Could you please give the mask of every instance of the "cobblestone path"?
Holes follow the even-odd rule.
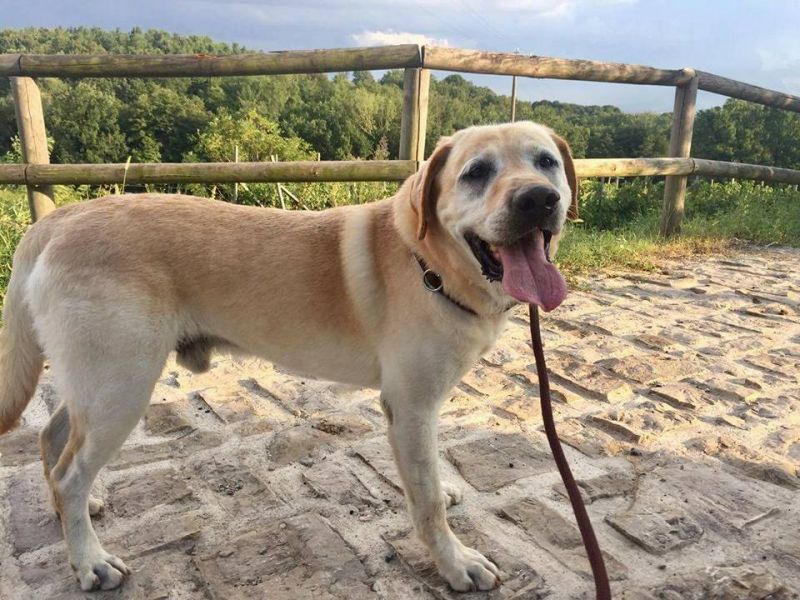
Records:
[[[587,561],[542,430],[525,313],[518,310],[498,346],[475,367],[444,403],[440,431],[442,476],[465,490],[463,502],[447,511],[455,531],[497,562],[505,574],[503,587],[489,594],[458,595],[447,590],[410,531],[402,494],[385,437],[377,392],[293,377],[264,362],[218,357],[211,372],[195,376],[170,363],[157,387],[146,416],[118,456],[101,475],[95,492],[107,503],[104,516],[94,521],[101,540],[136,571],[120,591],[81,594],[68,567],[58,522],[49,506],[38,453],[37,434],[58,400],[46,374],[20,428],[0,441],[0,598],[278,599],[593,598]],[[616,598],[639,600],[797,598],[800,579],[800,252],[773,248],[674,266],[663,273],[590,278],[543,325],[559,428],[606,556]]]

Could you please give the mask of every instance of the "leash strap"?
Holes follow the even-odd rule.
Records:
[[[530,329],[539,385],[542,415],[547,439],[563,482],[566,488],[588,557],[594,579],[597,600],[611,600],[611,593],[605,563],[578,487],[574,479],[560,443],[555,426],[551,402],[549,383],[539,324],[538,307],[529,304]]]

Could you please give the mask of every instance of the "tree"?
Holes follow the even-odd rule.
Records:
[[[202,98],[197,96],[183,95],[171,88],[155,86],[136,97],[132,104],[126,107],[121,113],[121,125],[127,135],[128,146],[134,159],[141,162],[179,162],[184,154],[191,149],[193,138],[209,124],[212,116],[206,109]]]
[[[757,163],[794,168],[800,168],[800,147],[797,142],[800,131],[800,114],[766,107],[738,100],[730,99],[723,106],[701,111],[698,116],[694,128],[693,154],[699,157],[738,162]]]
[[[237,146],[239,162],[269,162],[274,155],[281,161],[306,160],[315,158],[313,150],[308,143],[298,137],[286,137],[281,134],[279,125],[252,109],[248,111],[232,114],[225,111],[215,116],[204,130],[197,134],[193,149],[184,156],[184,161],[233,162]],[[266,184],[250,184],[241,186],[238,201],[248,204],[275,205],[275,195],[274,186]],[[215,186],[228,199],[233,198],[233,185]],[[188,186],[189,191],[203,195],[210,195],[205,186]]]
[[[128,155],[125,135],[120,127],[120,110],[122,105],[115,96],[86,81],[80,81],[76,83],[59,82],[44,99],[44,106],[49,133],[54,139],[53,156],[54,162],[124,162]]]
[[[233,161],[234,147],[239,146],[239,160],[243,162],[269,161],[271,156],[275,155],[283,161],[312,159],[313,151],[310,145],[300,138],[283,136],[277,123],[269,120],[254,110],[233,114],[223,112],[214,117],[203,131],[199,132],[193,150],[185,158],[215,162]]]

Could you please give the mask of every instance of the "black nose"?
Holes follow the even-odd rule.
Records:
[[[515,191],[512,197],[511,202],[512,209],[519,214],[528,217],[538,217],[542,218],[551,215],[560,199],[559,192],[549,186],[543,185],[530,185],[521,187]]]

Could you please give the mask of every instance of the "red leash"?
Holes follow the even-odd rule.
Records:
[[[555,426],[551,403],[549,383],[545,361],[539,323],[538,308],[531,304],[529,308],[531,338],[539,383],[542,415],[547,439],[563,482],[566,488],[588,557],[594,579],[597,600],[611,600],[611,593],[605,563],[579,490],[574,479],[560,443]]]

